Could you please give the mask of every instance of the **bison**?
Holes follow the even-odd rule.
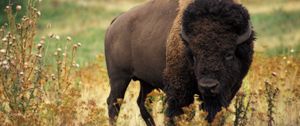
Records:
[[[116,101],[123,98],[127,87],[132,79],[140,81],[141,87],[137,102],[142,116],[147,125],[155,125],[155,122],[144,106],[145,99],[150,92],[155,89],[160,89],[166,93],[167,105],[165,113],[166,117],[171,121],[177,116],[183,114],[182,108],[191,104],[194,102],[194,95],[199,95],[199,99],[203,103],[198,107],[208,112],[207,121],[212,122],[216,114],[223,107],[227,107],[241,86],[243,79],[247,73],[252,62],[253,50],[253,43],[255,39],[255,34],[252,28],[248,11],[241,5],[230,0],[151,0],[122,14],[113,20],[106,33],[105,40],[105,55],[111,90],[107,101],[109,113],[110,124],[114,125],[120,109],[121,104]]]

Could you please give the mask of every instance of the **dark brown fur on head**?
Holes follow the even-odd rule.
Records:
[[[220,94],[216,96],[204,93],[200,93],[203,103],[201,107],[203,109],[209,113],[207,119],[210,123],[218,111],[220,111],[222,106],[227,107],[241,85],[244,77],[247,73],[252,61],[253,49],[254,33],[253,31],[248,39],[244,42],[240,44],[237,43],[237,38],[248,30],[250,17],[247,10],[241,5],[231,2],[219,0],[194,0],[196,1],[188,6],[183,15],[182,24],[183,31],[188,38],[188,40],[184,40],[186,47],[186,54],[188,54],[193,65],[193,72],[196,80],[198,81],[204,78],[209,78],[214,79],[220,82],[218,89],[220,90]]]

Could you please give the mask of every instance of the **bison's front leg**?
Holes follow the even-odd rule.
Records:
[[[169,125],[175,125],[176,123],[174,119],[176,118],[174,117],[178,117],[184,113],[182,108],[187,107],[194,102],[194,93],[193,84],[191,80],[190,80],[187,75],[186,78],[188,80],[177,79],[179,78],[175,76],[169,77],[171,76],[165,76],[164,82],[166,87],[165,87],[164,91],[166,92],[167,98],[167,107],[165,112],[166,118],[166,124]]]
[[[173,97],[169,97],[167,96],[168,98],[167,103],[167,107],[165,112],[166,118],[166,124],[169,125],[176,125],[177,120],[178,121],[179,121],[183,120],[179,117],[183,114],[185,114],[183,110],[183,108],[187,107],[191,104],[192,104],[194,100],[192,96],[191,97],[187,97],[183,99],[178,99]]]
[[[182,64],[170,65],[170,67],[167,63],[167,67],[164,71],[164,86],[165,84],[164,92],[166,92],[167,98],[167,108],[165,113],[167,118],[167,124],[175,125],[174,124],[174,118],[179,116],[184,113],[182,109],[184,107],[186,107],[193,103],[194,99],[194,95],[197,90],[195,81],[193,76],[191,72]]]

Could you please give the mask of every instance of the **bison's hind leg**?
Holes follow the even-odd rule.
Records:
[[[147,125],[148,126],[155,126],[155,123],[152,117],[148,111],[147,110],[145,106],[145,101],[147,97],[147,93],[148,95],[154,88],[149,84],[145,82],[141,81],[140,80],[141,87],[139,95],[137,101],[137,103],[139,107],[141,115]]]
[[[116,120],[118,116],[119,112],[122,102],[123,99],[127,88],[131,79],[130,75],[126,74],[122,74],[121,72],[117,74],[113,74],[109,75],[110,83],[111,90],[108,98],[107,99],[108,109],[109,119],[110,125],[116,125]]]

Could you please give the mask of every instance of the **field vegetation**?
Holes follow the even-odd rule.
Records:
[[[132,7],[144,1],[142,0],[45,0],[40,2],[35,0],[1,0],[0,9],[0,98],[0,125],[8,126],[55,125],[74,125],[103,126],[108,125],[106,99],[110,89],[103,56],[103,47],[105,31],[113,18]],[[251,69],[244,82],[243,86],[229,107],[218,114],[213,124],[207,124],[204,120],[206,113],[198,109],[199,101],[185,109],[188,113],[182,117],[187,120],[180,121],[178,125],[213,125],[258,126],[262,125],[275,126],[295,126],[300,125],[300,24],[300,0],[267,0],[263,1],[255,0],[251,1],[241,0],[251,13],[253,25],[257,34],[257,39],[255,47],[255,56]],[[131,82],[125,96],[117,124],[121,126],[126,125],[140,126],[145,125],[140,115],[136,102],[139,89],[139,82]],[[158,126],[164,125],[164,93],[156,89],[148,96],[147,106]]]

